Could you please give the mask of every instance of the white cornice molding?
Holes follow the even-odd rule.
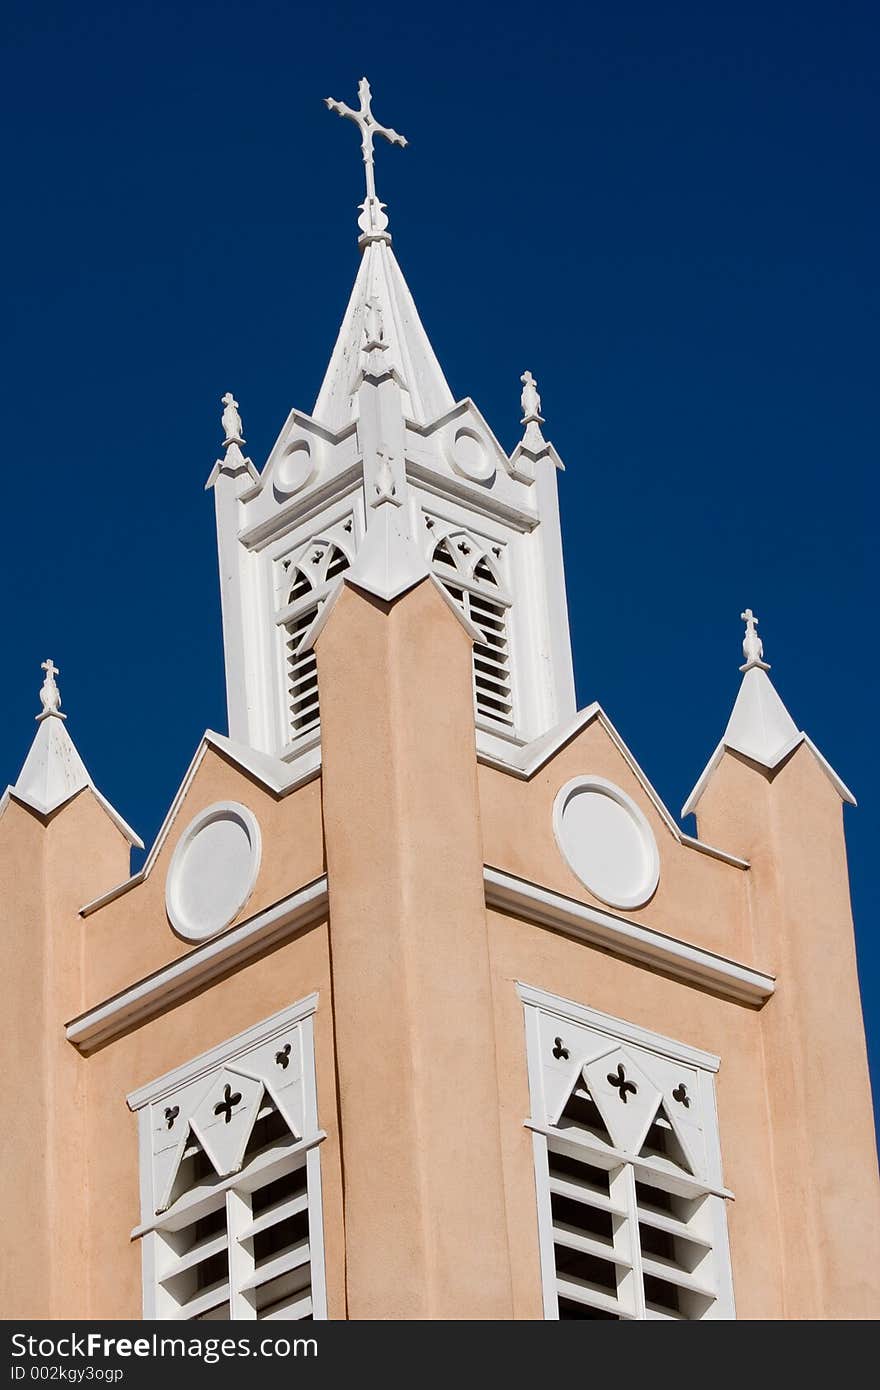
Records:
[[[761,1004],[774,992],[774,977],[639,924],[592,907],[500,870],[484,866],[486,904],[644,964],[655,967],[720,994],[752,1004]],[[66,1039],[86,1054],[174,1004],[180,999],[321,918],[328,912],[328,882],[325,874],[268,909],[218,935],[70,1021],[66,1027]]]
[[[144,864],[139,872],[82,907],[79,914],[84,917],[106,905],[145,880],[151,871],[208,749],[213,748],[235,765],[252,776],[265,788],[281,799],[318,775],[321,764],[290,765],[278,758],[234,741],[207,729],[173,800]]]
[[[478,747],[478,761],[522,780],[529,780],[568,742],[595,720],[601,724],[635,776],[657,812],[676,841],[684,847],[706,854],[739,869],[749,869],[749,862],[684,833],[680,828],[611,721],[598,702],[593,702],[565,723],[527,744],[502,750],[501,745],[493,742],[492,749]]]
[[[416,482],[427,492],[442,497],[449,497],[465,505],[473,512],[505,523],[520,532],[528,533],[536,528],[540,519],[536,514],[502,501],[472,485],[460,482],[450,475],[439,473],[436,466],[424,463],[412,457],[413,451],[408,446],[406,458],[406,477]]]
[[[719,764],[725,752],[729,752],[774,776],[802,743],[810,750],[843,802],[856,806],[856,798],[805,732],[800,731],[781,748],[771,760],[765,761],[733,742],[722,739],[717,746],[684,805],[681,812],[682,818],[695,812],[698,804],[713,773]]]
[[[198,988],[202,988],[234,966],[238,967],[256,954],[275,945],[325,915],[328,909],[327,879],[326,874],[253,918],[229,929],[69,1022],[66,1027],[66,1038],[84,1053],[88,1053],[133,1026],[142,1023]]]
[[[354,460],[303,497],[296,496],[265,519],[239,532],[238,539],[248,550],[259,550],[272,541],[279,539],[288,532],[300,526],[322,511],[334,501],[356,488],[363,478],[363,457],[359,454]]]
[[[487,905],[548,927],[641,964],[656,967],[685,981],[712,989],[716,993],[754,1005],[761,1005],[774,993],[775,981],[773,976],[646,926],[598,909],[493,867],[485,865],[484,876]]]

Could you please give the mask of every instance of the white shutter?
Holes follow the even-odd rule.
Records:
[[[296,563],[286,561],[282,634],[286,705],[289,739],[295,741],[319,728],[320,718],[316,657],[313,650],[298,651],[300,644],[317,617],[332,581],[349,568],[349,558],[340,545],[322,538],[307,544]]]
[[[562,1320],[696,1320],[734,1317],[723,1188],[712,1076],[718,1059],[569,1002],[521,985],[519,991],[525,1006],[535,1163],[545,1316]]]
[[[509,598],[501,587],[496,571],[472,534],[447,535],[435,545],[432,555],[433,569],[449,594],[480,632],[480,639],[473,644],[473,674],[475,709],[480,719],[510,731],[514,724],[508,621]]]
[[[319,1147],[323,1134],[317,1129],[311,1013],[316,1005],[314,995],[147,1088],[129,1101],[140,1111],[142,1159],[142,1226],[134,1233],[144,1238],[145,1317],[184,1320],[301,1320],[325,1317]],[[241,1146],[224,1160],[224,1143],[214,1141],[211,1159],[194,1134],[192,1120],[215,1112],[221,1133],[229,1122],[229,1136],[244,1113],[250,1129],[240,1167],[228,1173],[239,1161]],[[249,1095],[257,1097],[248,1112]]]

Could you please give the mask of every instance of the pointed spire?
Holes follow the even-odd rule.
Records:
[[[684,806],[682,817],[694,811],[712,772],[726,749],[737,753],[772,771],[802,742],[807,743],[834,784],[842,798],[855,804],[854,798],[806,734],[799,730],[767,674],[770,668],[763,658],[763,644],[757,633],[758,620],[748,607],[740,616],[747,626],[742,646],[745,662],[740,667],[743,679],[722,739]]]
[[[456,403],[423,325],[394,253],[388,243],[375,239],[366,249],[312,414],[322,425],[338,433],[359,416],[358,387],[365,377],[391,373],[401,388],[403,413],[419,425],[436,420]]]
[[[67,718],[60,709],[61,697],[54,678],[61,673],[50,658],[40,664],[45,675],[40,691],[41,713],[36,716],[38,730],[15,784],[0,799],[0,815],[5,808],[10,794],[43,816],[48,816],[85,788],[90,787],[99,801],[121,831],[133,845],[143,848],[141,840],[96,789],[63,721]]]
[[[376,196],[373,141],[378,134],[393,144],[405,147],[408,141],[397,132],[378,123],[371,113],[371,91],[368,78],[362,77],[358,86],[359,110],[354,110],[345,104],[330,98],[324,100],[328,109],[355,123],[361,133],[361,146],[366,179],[366,199],[360,206],[361,214],[358,223],[362,233],[358,243],[363,247],[375,241],[390,242],[391,238],[387,231],[388,223],[385,206]]]

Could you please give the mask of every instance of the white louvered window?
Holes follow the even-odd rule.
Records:
[[[513,730],[514,718],[508,616],[511,600],[501,581],[500,572],[501,546],[487,549],[468,532],[453,532],[437,541],[432,552],[433,570],[447,591],[481,634],[481,640],[475,642],[473,652],[473,671],[475,706],[477,717],[508,732]]]
[[[142,1220],[134,1234],[143,1240],[144,1318],[165,1320],[303,1320],[326,1318],[319,1155],[314,1076],[312,1016],[317,999],[313,996],[129,1097],[140,1123]]]
[[[282,631],[287,737],[293,742],[318,729],[320,721],[316,657],[312,648],[300,651],[303,639],[315,621],[332,582],[350,566],[349,557],[341,543],[331,537],[323,537],[312,541],[293,558],[286,558],[281,564],[282,608],[277,618]]]
[[[534,1154],[545,1318],[563,1320],[709,1320],[735,1317],[724,1203],[732,1195],[723,1188],[713,1078],[719,1059],[543,992],[520,985],[525,1010]]]

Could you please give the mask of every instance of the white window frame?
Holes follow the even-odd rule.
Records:
[[[714,1076],[720,1065],[719,1057],[518,981],[516,987],[524,1008],[531,1115],[524,1125],[532,1131],[544,1313],[545,1320],[559,1320],[559,1311],[549,1163],[549,1142],[562,1143],[584,1160],[620,1176],[624,1220],[631,1227],[630,1248],[635,1292],[629,1312],[621,1310],[626,1318],[649,1319],[654,1316],[645,1306],[635,1189],[637,1177],[686,1196],[703,1197],[708,1201],[715,1299],[704,1320],[736,1318],[726,1218],[726,1201],[734,1196],[723,1184]],[[638,1066],[640,1056],[649,1070],[653,1056],[661,1067],[671,1062],[687,1070],[704,1144],[694,1176],[664,1173],[649,1159],[599,1143],[594,1147],[553,1124],[562,1098],[569,1095],[583,1066],[589,1064],[590,1055],[601,1055],[604,1044],[610,1049],[617,1043]],[[544,1056],[553,1042],[564,1044],[569,1057]],[[591,1047],[587,1050],[585,1029],[589,1031]],[[559,1066],[558,1081],[553,1072]]]
[[[158,1238],[162,1229],[171,1229],[177,1203],[157,1211],[164,1197],[159,1191],[153,1145],[158,1117],[182,1095],[209,1093],[212,1081],[228,1066],[238,1063],[246,1067],[250,1055],[277,1042],[281,1048],[298,1035],[302,1060],[302,1138],[286,1149],[286,1158],[304,1154],[309,1218],[309,1255],[313,1320],[326,1320],[327,1313],[320,1161],[319,1146],[327,1135],[318,1127],[314,1045],[314,1019],[319,997],[314,993],[128,1095],[128,1107],[138,1115],[141,1219],[130,1235],[142,1241],[143,1319],[161,1320],[168,1315],[159,1308]],[[234,1232],[233,1216],[237,1203],[237,1173],[213,1183],[213,1194],[225,1189],[227,1196],[230,1284],[230,1320],[255,1319],[235,1286],[238,1249],[232,1243]],[[249,1170],[246,1163],[240,1175],[245,1178]]]

